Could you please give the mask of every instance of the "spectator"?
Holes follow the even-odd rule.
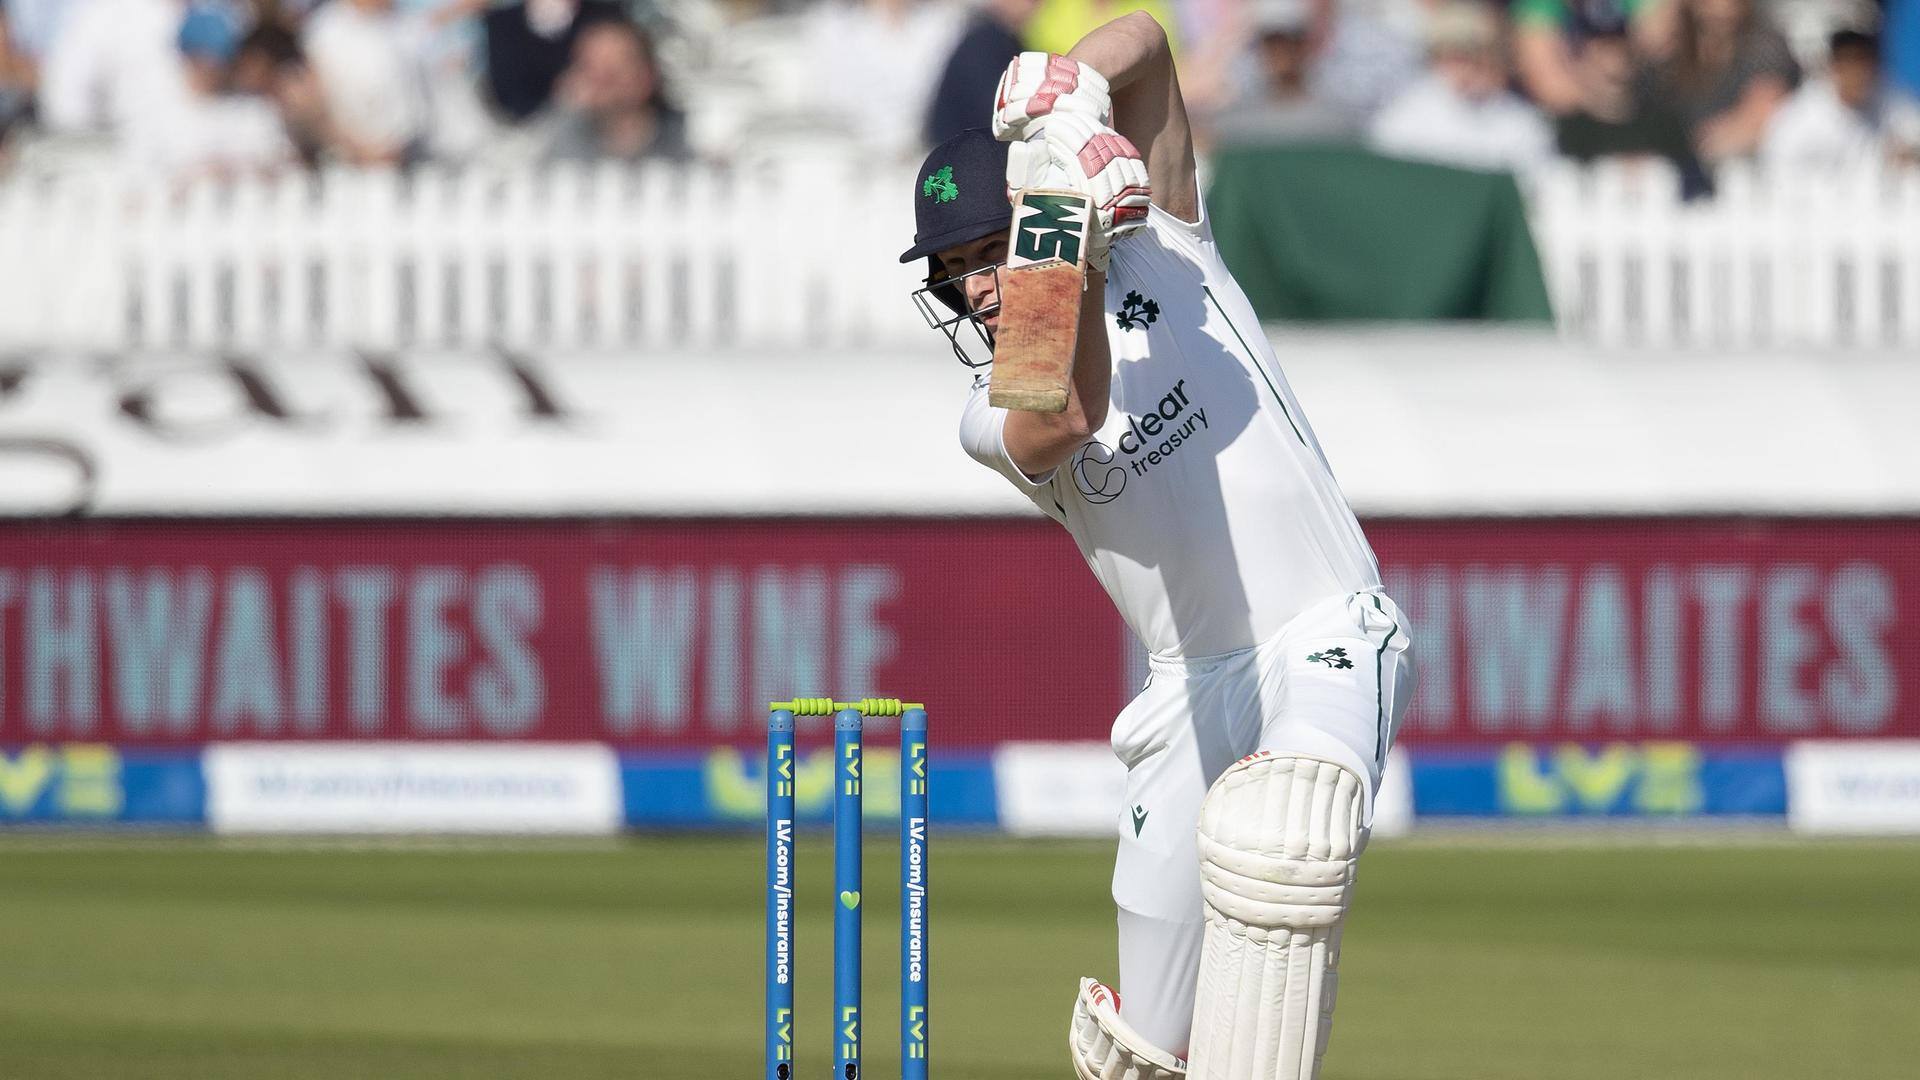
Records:
[[[1680,4],[1672,53],[1654,72],[1652,93],[1674,103],[1687,126],[1696,152],[1709,165],[1732,158],[1752,155],[1757,150],[1771,118],[1798,81],[1799,71],[1784,36],[1753,9],[1752,0],[1675,0]]]
[[[1500,22],[1493,10],[1474,0],[1454,0],[1436,11],[1429,29],[1431,62],[1430,72],[1386,106],[1369,126],[1369,142],[1382,153],[1455,166],[1495,171],[1525,171],[1545,162],[1551,155],[1551,130],[1538,112],[1507,89],[1509,75]]]
[[[296,34],[278,22],[262,20],[237,45],[231,67],[230,80],[236,91],[273,99],[280,81],[293,70],[304,67],[305,59]]]
[[[986,0],[974,11],[967,26],[949,56],[930,103],[923,139],[929,145],[941,143],[965,129],[985,125],[1002,73],[1022,49],[1021,35],[1041,0]]]
[[[202,0],[189,7],[176,34],[186,92],[170,109],[160,112],[127,134],[125,149],[133,162],[178,181],[203,176],[230,177],[247,173],[266,173],[290,163],[294,155],[273,106],[262,97],[234,91],[230,75],[244,29],[239,11],[225,5]]]
[[[813,92],[811,104],[823,114],[841,120],[860,151],[871,157],[904,160],[917,158],[934,82],[960,31],[955,10],[936,0],[830,0],[808,11],[806,48]]]
[[[1179,23],[1169,29],[1170,40],[1179,42],[1179,74],[1182,94],[1189,116],[1196,121],[1196,149],[1203,153],[1212,135],[1210,125],[1213,119],[1256,93],[1257,76],[1253,25],[1262,0],[1178,0],[1174,13]],[[1309,40],[1317,46],[1319,35],[1309,34]]]
[[[86,6],[89,0],[0,0],[0,18],[6,22],[15,55],[36,64],[42,63],[65,24],[76,11]]]
[[[1306,0],[1255,0],[1250,18],[1258,78],[1253,93],[1222,113],[1214,124],[1215,139],[1221,144],[1345,140],[1360,135],[1355,115],[1326,101],[1313,80],[1312,13]]]
[[[257,26],[275,25],[296,31],[311,13],[323,0],[251,0]]]
[[[490,8],[489,0],[398,0],[397,11],[417,40],[415,59],[422,69],[429,112],[425,152],[440,160],[465,160],[480,153],[499,136],[485,83],[483,14]]]
[[[278,23],[267,22],[255,28],[239,45],[233,67],[232,82],[236,91],[273,103],[295,156],[308,167],[317,166],[337,139],[332,131],[318,79],[307,62],[296,35]]]
[[[1363,127],[1389,102],[1418,80],[1426,69],[1426,50],[1433,12],[1440,0],[1315,0],[1319,9],[1315,19],[1316,40],[1325,41],[1316,49],[1312,80],[1317,96],[1349,114],[1355,124]]]
[[[430,117],[424,67],[421,60],[425,28],[400,18],[394,11],[394,0],[329,0],[308,16],[302,44],[323,93],[332,139],[331,154],[355,165],[388,165],[406,162],[420,153]]]
[[[575,41],[572,63],[560,78],[555,95],[560,110],[552,120],[544,156],[549,160],[583,160],[610,159],[629,162],[651,159],[684,160],[691,156],[684,115],[669,104],[649,35],[627,19],[596,21],[582,30]]]
[[[1763,159],[1770,165],[1841,169],[1914,161],[1920,154],[1920,112],[1913,101],[1883,83],[1878,37],[1873,34],[1848,28],[1831,36],[1826,78],[1808,81],[1785,103],[1771,122],[1762,149]]]
[[[1552,115],[1580,113],[1591,104],[1592,57],[1585,54],[1588,40],[1601,39],[1602,63],[1611,62],[1620,41],[1642,50],[1657,51],[1669,22],[1668,9],[1679,0],[1514,0],[1512,11],[1515,65],[1521,89],[1532,101]]]
[[[127,132],[152,121],[154,113],[174,110],[186,93],[185,76],[176,40],[185,9],[180,0],[86,0],[67,16],[51,46],[40,74],[38,112],[41,125],[59,134]]]
[[[1585,163],[1605,157],[1660,157],[1672,164],[1682,177],[1682,194],[1688,198],[1711,193],[1710,181],[1693,148],[1685,125],[1678,113],[1664,103],[1646,98],[1641,89],[1632,42],[1624,25],[1611,27],[1589,26],[1578,44],[1573,73],[1578,94],[1574,107],[1554,118],[1556,142],[1559,153]]]
[[[486,59],[486,81],[490,97],[503,116],[514,121],[527,120],[546,106],[561,75],[570,63],[577,37],[585,26],[598,19],[621,18],[621,6],[611,0],[521,0],[486,11],[483,18]]]

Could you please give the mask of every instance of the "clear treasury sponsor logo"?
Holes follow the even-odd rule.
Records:
[[[1193,402],[1184,388],[1185,380],[1179,380],[1158,401],[1153,409],[1138,415],[1129,415],[1127,425],[1112,449],[1099,441],[1089,441],[1074,457],[1071,473],[1079,492],[1089,503],[1102,504],[1115,500],[1124,492],[1128,473],[1143,476],[1176,453],[1185,444],[1209,427],[1206,410]]]

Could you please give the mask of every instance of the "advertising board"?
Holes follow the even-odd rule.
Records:
[[[654,750],[750,745],[761,736],[766,701],[802,693],[908,695],[933,705],[941,747],[983,749],[1008,741],[1099,741],[1144,674],[1138,650],[1066,535],[1046,521],[1015,519],[812,520],[50,521],[0,523],[0,747],[52,742],[172,747],[235,740],[583,741]],[[1370,522],[1386,585],[1412,619],[1418,685],[1402,741],[1414,746],[1670,741],[1781,744],[1793,739],[1920,738],[1920,522],[1897,520],[1502,520]]]

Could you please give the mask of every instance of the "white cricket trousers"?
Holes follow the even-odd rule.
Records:
[[[1383,764],[1412,690],[1412,655],[1408,624],[1397,606],[1379,590],[1330,597],[1305,609],[1269,641],[1252,648],[1206,658],[1150,658],[1148,684],[1115,720],[1111,747],[1127,769],[1126,803],[1119,812],[1119,844],[1112,889],[1118,910],[1119,984],[1123,1018],[1156,1046],[1186,1056],[1204,931],[1196,832],[1199,808],[1212,783],[1234,761],[1258,750],[1334,760],[1367,780],[1366,819],[1370,824]]]

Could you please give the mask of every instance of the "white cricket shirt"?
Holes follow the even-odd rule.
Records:
[[[1331,472],[1248,301],[1219,258],[1207,221],[1188,224],[1154,206],[1143,229],[1115,246],[1106,285],[1106,325],[1113,367],[1108,416],[1102,428],[1057,469],[1036,481],[1025,476],[1007,456],[1002,437],[1007,411],[989,406],[986,377],[978,378],[961,421],[961,441],[971,456],[999,472],[1071,533],[1090,567],[1150,653],[1171,657],[1211,656],[1257,645],[1318,599],[1380,586],[1377,562]]]

